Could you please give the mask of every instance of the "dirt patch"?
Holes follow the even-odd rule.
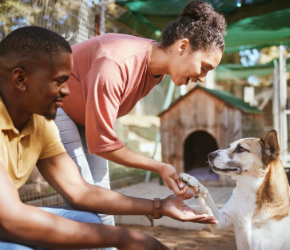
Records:
[[[120,225],[120,226],[135,230],[156,238],[165,245],[171,250],[235,250],[237,249],[233,232],[226,233],[218,235],[213,235],[209,230],[197,231],[189,230],[185,230],[163,227],[156,227],[134,226],[128,225]]]

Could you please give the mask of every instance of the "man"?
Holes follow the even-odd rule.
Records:
[[[115,247],[122,250],[168,249],[153,238],[124,228],[102,225],[98,216],[92,213],[103,213],[115,215],[153,215],[159,218],[159,214],[183,221],[191,221],[201,223],[218,223],[213,217],[198,214],[183,203],[183,199],[172,195],[161,201],[160,208],[150,200],[124,196],[116,192],[86,183],[81,176],[75,164],[65,151],[60,141],[59,134],[52,120],[55,116],[57,108],[62,106],[63,99],[70,93],[66,82],[70,75],[73,63],[70,46],[62,37],[51,31],[38,27],[24,27],[14,31],[0,42],[0,205],[0,249],[36,249],[36,247],[73,249],[80,248]],[[43,176],[50,184],[56,190],[69,202],[74,209],[50,208],[37,208],[23,204],[20,200],[17,189],[25,183],[35,164]],[[185,198],[192,198],[188,193]]]

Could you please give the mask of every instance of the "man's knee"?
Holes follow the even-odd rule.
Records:
[[[44,208],[39,208],[41,209],[48,212],[55,214],[68,219],[80,222],[89,223],[93,223],[102,224],[100,217],[96,214],[90,212],[75,210],[70,208],[58,207],[52,208],[46,207],[42,207]]]
[[[89,223],[93,223],[102,224],[100,217],[96,214],[90,212],[74,210],[67,210],[63,213],[65,214],[60,214],[60,216],[62,216],[68,219],[69,219],[80,222]]]
[[[88,212],[80,212],[80,214],[78,216],[80,222],[89,223],[93,223],[102,224],[100,217],[96,214]]]
[[[0,240],[0,249],[3,250],[1,249],[10,250],[36,250],[36,248],[31,246],[27,246],[16,243],[4,241]]]

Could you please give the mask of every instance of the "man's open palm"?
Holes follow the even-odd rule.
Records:
[[[168,216],[174,219],[182,221],[189,221],[198,223],[209,224],[216,224],[219,222],[213,216],[209,216],[206,214],[201,214],[195,211],[189,207],[185,204],[184,205],[184,200],[189,199],[193,197],[193,193],[187,193],[184,197],[184,198],[173,195],[168,196],[164,201],[164,204],[163,204],[161,213],[166,216]]]

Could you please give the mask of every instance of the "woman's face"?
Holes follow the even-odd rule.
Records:
[[[206,76],[209,71],[215,69],[219,63],[221,59],[222,55],[222,50],[218,49],[212,52],[203,51],[203,50],[196,51],[192,51],[189,44],[187,39],[184,39],[173,45],[174,46],[171,50],[171,56],[169,66],[169,74],[171,75],[172,79],[176,86],[187,85],[190,81],[195,82],[199,81],[204,82]]]

